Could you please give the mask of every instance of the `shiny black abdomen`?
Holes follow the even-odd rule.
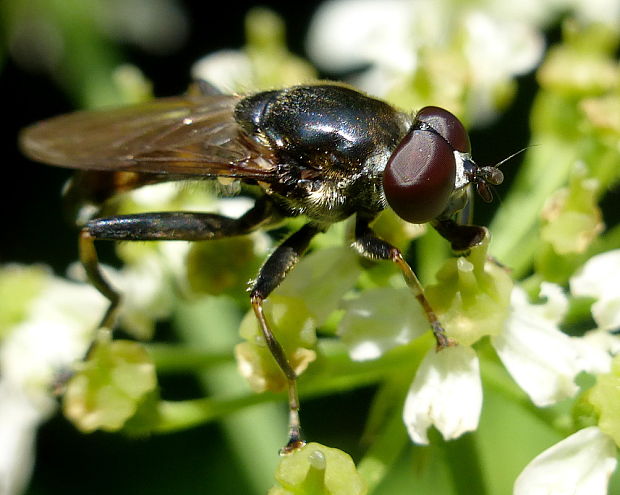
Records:
[[[275,151],[281,162],[314,169],[339,168],[351,169],[362,163],[371,155],[382,149],[394,149],[404,134],[402,114],[387,104],[340,84],[321,84],[294,87],[282,90],[263,92],[245,98],[235,108],[235,119],[249,135],[264,140]]]

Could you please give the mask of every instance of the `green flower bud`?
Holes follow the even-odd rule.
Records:
[[[487,232],[484,242],[472,248],[467,256],[448,259],[437,273],[437,283],[426,288],[425,293],[434,310],[451,338],[464,345],[471,345],[484,336],[500,334],[509,312],[510,298],[513,283],[505,268],[488,259],[487,253],[490,237]]]
[[[273,294],[264,304],[264,313],[270,328],[283,348],[290,364],[297,374],[301,374],[316,357],[316,353],[312,349],[316,342],[315,324],[302,299]],[[236,358],[242,375],[247,379],[253,389],[258,392],[268,390],[277,391],[284,390],[287,385],[287,381],[270,352],[266,344],[260,328],[253,311],[249,311],[242,322],[240,328],[240,334],[246,341],[236,346],[235,351]]]
[[[310,443],[301,449],[282,458],[275,475],[276,479],[281,486],[274,487],[269,491],[269,495],[363,495],[367,493],[367,489],[350,456],[344,452],[337,449],[327,447],[317,443]]]
[[[584,253],[591,243],[603,229],[602,216],[597,204],[598,181],[587,176],[585,167],[577,165],[570,176],[568,187],[560,189],[548,200],[542,213],[545,223],[541,229],[541,236],[543,240],[549,243],[557,254]]]
[[[37,297],[44,287],[50,275],[48,271],[42,266],[20,266],[15,264],[2,267],[0,274],[0,340],[11,327],[26,318],[28,310],[33,299]]]
[[[82,432],[91,432],[97,429],[108,431],[120,430],[136,413],[145,400],[154,392],[157,384],[154,365],[143,346],[136,342],[119,340],[111,341],[109,335],[100,338],[91,352],[88,360],[83,363],[82,368],[69,380],[63,403],[64,413]]]
[[[601,430],[615,440],[616,445],[620,446],[620,354],[613,359],[611,372],[597,377],[596,383],[592,388],[587,398],[593,406],[598,415],[598,425]]]
[[[268,9],[262,8],[256,8],[249,11],[245,22],[247,44],[245,50],[249,60],[254,83],[257,88],[269,88],[277,86],[287,86],[314,79],[316,78],[316,71],[307,61],[291,53],[286,46],[285,31],[284,23],[278,15]]]
[[[560,94],[570,96],[582,96],[602,93],[617,88],[620,81],[620,68],[615,60],[610,56],[617,42],[617,35],[599,25],[594,25],[584,29],[578,28],[575,24],[567,23],[564,30],[564,37],[566,41],[561,45],[549,50],[546,60],[538,72],[538,78],[542,87]]]
[[[354,286],[360,271],[356,255],[352,250],[341,247],[320,249],[303,258],[296,267],[264,303],[264,313],[270,328],[282,346],[293,369],[299,374],[305,370],[310,362],[315,361],[316,327],[321,324],[339,307],[342,296]],[[266,345],[260,328],[253,311],[249,311],[240,326],[240,334],[247,341],[238,345],[235,351],[240,370],[255,391],[269,390],[276,391],[283,390],[288,383]]]
[[[207,242],[193,243],[187,257],[187,271],[189,284],[193,291],[216,295],[220,295],[225,293],[240,296],[245,294],[247,283],[255,274],[259,265],[259,260],[255,255],[253,239],[246,236],[214,240]]]

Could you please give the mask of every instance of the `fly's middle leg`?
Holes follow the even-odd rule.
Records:
[[[304,445],[301,432],[299,413],[299,402],[297,388],[297,375],[290,363],[284,350],[274,335],[263,311],[263,302],[269,295],[281,282],[298,261],[308,246],[311,240],[321,229],[311,224],[306,225],[286,239],[272,254],[263,265],[251,290],[251,300],[253,309],[266,344],[275,360],[285,376],[287,381],[289,412],[289,436],[287,445],[281,450],[281,454],[287,454]]]

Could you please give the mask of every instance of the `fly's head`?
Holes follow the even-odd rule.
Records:
[[[426,223],[438,218],[448,218],[465,207],[467,200],[467,186],[472,185],[485,203],[493,199],[491,187],[503,182],[503,173],[495,166],[478,166],[471,157],[471,147],[469,137],[463,125],[456,116],[442,108],[430,106],[422,109],[418,112],[410,129],[392,154],[387,163],[383,177],[384,194],[389,205],[401,218],[412,223]]]

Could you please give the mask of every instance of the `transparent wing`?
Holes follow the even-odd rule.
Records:
[[[233,116],[233,110],[240,97],[220,94],[205,96],[192,96],[157,99],[144,104],[108,110],[76,112],[43,121],[23,130],[20,136],[20,144],[25,154],[35,160],[54,165],[85,170],[121,171],[162,174],[201,176],[221,176],[269,181],[275,179],[276,167],[272,151],[249,139],[242,133]]]

